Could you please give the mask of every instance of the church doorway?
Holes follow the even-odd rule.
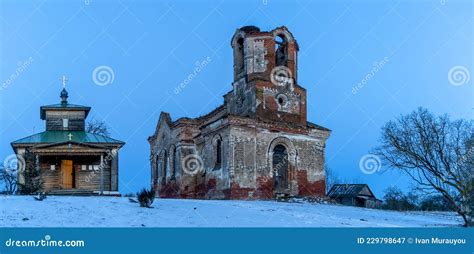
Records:
[[[65,189],[70,189],[74,187],[74,178],[73,165],[73,161],[71,160],[61,160],[61,170],[62,188]]]
[[[274,147],[273,152],[273,156],[272,163],[274,179],[274,189],[276,193],[284,193],[288,192],[288,152],[285,146],[279,144]]]

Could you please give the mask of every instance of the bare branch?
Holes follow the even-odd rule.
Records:
[[[100,135],[107,136],[109,135],[108,126],[102,121],[94,119],[93,119],[89,121],[86,126],[86,132],[87,132]]]
[[[381,145],[374,151],[393,169],[400,170],[412,178],[420,188],[433,190],[440,194],[453,205],[454,209],[463,217],[466,225],[473,223],[469,206],[472,198],[472,173],[473,163],[474,122],[466,120],[451,121],[447,115],[436,117],[425,109],[420,108],[410,114],[389,122],[382,128]]]

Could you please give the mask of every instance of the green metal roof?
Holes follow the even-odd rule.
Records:
[[[40,113],[41,119],[43,119],[44,121],[45,115],[45,110],[82,110],[86,111],[86,115],[85,116],[86,118],[91,108],[87,106],[73,104],[67,103],[59,103],[57,104],[48,105],[42,106],[40,108]]]
[[[90,107],[86,106],[73,104],[67,103],[57,103],[59,104],[55,104],[42,106],[42,108],[77,108],[86,109],[90,109]]]
[[[44,132],[38,133],[15,141],[10,144],[14,145],[23,144],[45,143],[50,144],[68,142],[104,144],[106,143],[113,144],[117,144],[122,145],[126,143],[103,135],[94,134],[83,131],[46,131]],[[71,134],[71,136],[68,135]]]

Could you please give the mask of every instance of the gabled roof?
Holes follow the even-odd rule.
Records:
[[[70,110],[85,111],[85,118],[87,118],[87,116],[91,108],[87,106],[78,105],[74,104],[66,103],[58,103],[60,104],[56,104],[41,106],[40,109],[40,116],[42,120],[45,120],[45,111],[48,110]]]
[[[90,133],[83,131],[47,131],[39,133],[17,140],[12,142],[11,145],[14,147],[19,145],[34,144],[49,144],[69,142],[81,143],[104,144],[118,145],[121,146],[125,144],[123,141],[117,140],[106,136]],[[69,138],[69,134],[71,134],[71,138]]]
[[[152,136],[149,136],[147,139],[149,143],[150,141],[158,135],[158,132],[160,128],[163,124],[165,124],[170,128],[172,127],[173,123],[169,114],[169,113],[161,111],[158,122],[155,128],[155,130]]]
[[[332,198],[343,197],[351,197],[364,196],[375,197],[373,193],[367,184],[334,184],[330,190],[327,195]]]

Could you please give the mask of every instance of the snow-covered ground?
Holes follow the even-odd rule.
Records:
[[[152,208],[140,208],[138,204],[129,202],[128,198],[120,197],[70,197],[50,196],[43,201],[36,201],[30,196],[0,196],[0,227],[403,227],[460,226],[463,221],[453,213],[396,212],[334,205],[307,203],[289,203],[270,201],[190,200],[174,199],[156,199]]]

